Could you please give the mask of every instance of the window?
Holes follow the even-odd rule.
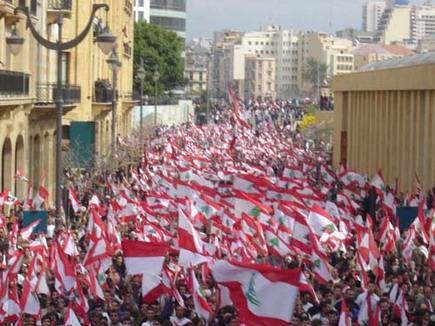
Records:
[[[144,19],[144,12],[140,11],[138,13],[138,21],[143,21]]]
[[[139,0],[138,3],[139,1],[139,6],[142,7],[144,7],[144,0]]]
[[[261,93],[262,89],[262,85],[258,85],[258,91],[260,91]]]
[[[201,71],[199,74],[199,80],[202,81],[203,79],[203,74]]]
[[[259,79],[262,79],[262,73],[259,73],[258,76]]]
[[[194,79],[194,74],[195,73],[191,72],[189,74],[189,79],[192,80]]]

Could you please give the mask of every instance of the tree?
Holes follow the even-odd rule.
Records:
[[[184,86],[186,82],[184,75],[184,66],[182,57],[183,41],[175,32],[164,29],[159,26],[143,22],[135,23],[134,48],[134,75],[140,65],[140,58],[144,59],[144,67],[147,73],[144,83],[144,94],[154,95],[155,91],[155,84],[153,80],[153,74],[156,69],[160,72],[160,78],[158,82],[158,93],[161,94],[165,91],[169,91],[177,87]],[[134,83],[136,91],[140,89],[140,82],[134,77]]]
[[[327,77],[328,65],[319,61],[312,57],[308,58],[303,70],[303,77],[306,82],[312,86],[313,93],[317,93],[318,89],[323,82]]]

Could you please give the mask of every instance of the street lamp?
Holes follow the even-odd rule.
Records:
[[[117,98],[117,86],[118,82],[117,78],[118,76],[117,74],[121,66],[121,63],[118,57],[117,53],[117,49],[115,46],[110,57],[107,61],[109,67],[112,71],[113,84],[112,97],[112,152],[113,156],[116,149],[116,126],[117,118],[116,114]]]
[[[63,106],[64,104],[62,90],[63,86],[62,77],[62,53],[75,47],[85,39],[92,27],[95,15],[98,10],[102,8],[108,11],[110,7],[106,4],[93,4],[91,16],[84,30],[75,38],[66,42],[62,42],[62,36],[63,14],[60,10],[57,18],[58,32],[57,42],[52,42],[46,39],[37,32],[34,26],[31,22],[30,12],[28,7],[18,7],[14,10],[16,15],[19,11],[23,12],[27,18],[28,26],[33,36],[39,44],[46,48],[57,52],[57,85],[55,93],[56,111],[56,180],[55,203],[55,208],[56,228],[61,227],[62,211],[61,203],[62,199],[62,175],[63,171],[62,152],[62,124]],[[107,25],[102,33],[95,39],[99,43],[100,47],[105,54],[109,53],[114,44],[116,37],[112,35]],[[6,37],[6,42],[12,54],[18,54],[25,40],[19,36],[18,31],[15,26],[10,37]]]
[[[138,70],[137,71],[137,76],[140,81],[140,137],[140,142],[142,147],[142,141],[143,129],[142,131],[143,125],[143,82],[146,76],[146,72],[144,68],[143,58],[140,58],[140,65]]]
[[[157,124],[157,97],[158,91],[157,93],[158,80],[160,79],[160,75],[157,69],[154,71],[153,78],[153,79],[155,83],[155,104],[154,121],[154,125],[156,128]]]

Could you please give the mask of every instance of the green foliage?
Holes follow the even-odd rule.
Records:
[[[134,48],[134,77],[139,66],[141,56],[144,61],[144,67],[147,73],[144,83],[144,94],[148,94],[151,98],[155,93],[155,84],[153,80],[153,73],[157,68],[161,76],[158,82],[158,93],[161,94],[164,92],[186,84],[186,80],[183,73],[184,69],[184,64],[181,56],[183,47],[182,39],[174,32],[164,29],[159,26],[143,22],[135,23]],[[140,82],[135,77],[134,84],[137,91],[140,87]]]
[[[328,65],[325,63],[320,62],[314,58],[308,58],[306,63],[303,69],[303,77],[305,81],[311,85],[314,92],[317,92],[317,89],[327,77]]]

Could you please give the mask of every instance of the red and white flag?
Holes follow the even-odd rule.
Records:
[[[41,219],[38,219],[30,224],[26,227],[21,229],[20,232],[20,234],[23,239],[24,240],[28,240],[37,226],[41,223]]]
[[[47,190],[46,190],[44,186],[40,185],[38,194],[36,196],[33,200],[33,206],[34,210],[39,210],[46,199],[49,198],[49,194]]]
[[[182,209],[179,209],[179,227],[178,231],[179,239],[180,252],[179,259],[178,263],[182,266],[187,267],[191,265],[195,266],[196,265],[211,260],[206,256],[205,248],[204,244],[195,228],[185,214]]]
[[[144,302],[150,304],[154,302],[163,292],[162,280],[160,276],[159,275],[147,273],[143,273],[142,278],[142,302]]]
[[[170,245],[168,242],[158,243],[153,243],[131,240],[123,240],[121,244],[125,262],[126,270],[129,275],[133,275],[147,273],[155,275],[160,275],[165,258],[170,249]]]
[[[22,170],[18,169],[17,168],[16,175],[13,177],[16,179],[18,179],[25,182],[29,182],[29,180],[25,175]]]
[[[218,284],[228,289],[230,294],[230,298],[239,314],[241,321],[249,325],[262,325],[287,326],[291,321],[297,296],[299,289],[300,269],[286,270],[280,270],[262,265],[246,264],[221,260],[210,266],[214,278]],[[285,305],[277,304],[277,302],[285,302]]]
[[[77,196],[74,191],[72,187],[69,188],[69,193],[68,197],[73,210],[76,215],[80,210],[81,206]]]
[[[205,297],[204,292],[195,276],[194,270],[192,267],[190,270],[190,280],[192,284],[192,293],[195,309],[198,315],[208,321],[210,317],[212,310],[207,302]]]

